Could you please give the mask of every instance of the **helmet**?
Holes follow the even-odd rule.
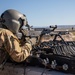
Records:
[[[2,25],[9,29],[9,30],[15,34],[19,32],[20,28],[24,25],[28,25],[26,24],[28,23],[25,15],[13,9],[9,9],[5,11],[1,14],[1,17],[4,21],[3,20]]]

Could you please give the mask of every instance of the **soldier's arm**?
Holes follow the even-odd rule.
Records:
[[[17,37],[14,36],[10,31],[6,30],[5,30],[3,34],[1,35],[2,39],[5,49],[9,54],[12,59],[17,62],[21,62],[25,60],[30,54],[30,52],[32,48],[31,44],[27,43],[25,43],[25,45],[21,47],[19,43],[19,39],[18,41]]]

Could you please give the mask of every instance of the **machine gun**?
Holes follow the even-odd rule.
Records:
[[[36,30],[36,28],[32,28],[28,26],[22,29],[21,31],[26,39],[27,36],[28,37],[31,39],[33,39],[33,43],[35,41],[34,45],[37,44],[37,46],[40,42],[43,35],[48,34],[49,34],[57,28],[57,25],[53,26],[48,27],[50,28],[42,28],[42,30],[40,31]]]

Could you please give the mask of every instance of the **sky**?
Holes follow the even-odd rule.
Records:
[[[75,25],[75,0],[0,0],[0,14],[2,14],[5,10],[10,9],[14,9],[26,15],[28,22],[30,26],[34,26],[41,27],[53,25]]]

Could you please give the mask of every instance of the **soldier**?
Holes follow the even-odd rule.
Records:
[[[20,12],[17,11],[12,9],[8,9],[10,10],[6,10],[3,14],[2,12],[1,19],[2,17],[1,25],[2,23],[2,28],[0,28],[0,51],[4,50],[6,54],[8,54],[13,61],[17,62],[21,62],[25,61],[25,60],[30,54],[31,49],[32,51],[32,45],[30,40],[26,38],[26,40],[24,36],[23,38],[23,32],[22,34],[21,29],[25,24],[25,26],[28,25],[27,20],[25,15],[20,13]],[[2,57],[2,61],[0,57],[0,63],[2,63],[6,57],[5,53]]]

